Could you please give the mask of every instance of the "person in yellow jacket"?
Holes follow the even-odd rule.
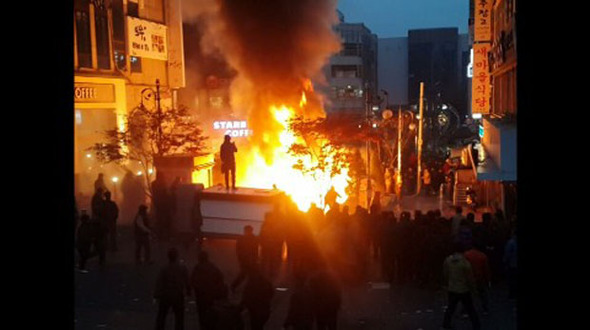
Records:
[[[423,182],[424,190],[427,195],[431,194],[431,176],[429,171],[425,168],[423,171],[423,178],[422,176]]]
[[[461,302],[471,321],[473,329],[480,330],[480,322],[473,303],[472,294],[475,290],[475,281],[473,272],[470,262],[463,256],[464,248],[463,244],[456,242],[454,245],[454,252],[444,260],[443,271],[444,280],[443,284],[448,294],[448,305],[444,315],[443,329],[451,329],[451,320],[458,303]]]

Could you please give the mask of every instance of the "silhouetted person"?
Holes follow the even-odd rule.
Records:
[[[100,222],[102,222],[104,217],[104,204],[105,206],[104,198],[104,194],[105,190],[102,189],[104,188],[98,187],[92,197],[91,202],[91,214],[92,218],[96,219]]]
[[[122,202],[120,205],[120,222],[131,223],[137,211],[137,207],[145,202],[145,196],[144,189],[140,180],[140,178],[135,175],[130,171],[127,171],[121,182]]]
[[[94,183],[95,192],[100,188],[103,192],[108,191],[108,189],[104,181],[104,175],[103,173],[99,173],[97,178]]]
[[[90,219],[91,230],[92,234],[92,244],[94,248],[93,257],[96,253],[99,258],[99,264],[101,268],[105,266],[106,261],[107,239],[107,228],[105,222],[104,210],[102,217],[94,217]]]
[[[224,282],[223,274],[214,264],[210,262],[208,253],[202,250],[198,256],[198,264],[194,267],[190,277],[190,286],[194,291],[196,304],[199,317],[199,321],[200,329],[207,330],[216,328],[216,315],[213,307],[216,300],[221,300],[227,297],[227,289]]]
[[[229,176],[231,171],[232,182],[231,180],[233,190],[236,190],[235,181],[236,181],[235,174],[236,169],[235,154],[237,152],[237,148],[233,142],[231,142],[231,138],[229,135],[225,135],[224,139],[224,143],[220,146],[220,157],[222,164],[222,171],[225,176],[225,186],[228,191],[230,187],[229,184]]]
[[[261,264],[263,273],[271,279],[276,275],[280,267],[284,237],[283,231],[281,227],[284,215],[280,211],[276,205],[274,210],[265,214],[265,219],[261,227],[259,238],[261,250]]]
[[[253,267],[257,267],[258,261],[259,240],[253,233],[253,227],[249,225],[244,227],[244,235],[238,238],[236,244],[236,251],[240,272],[235,280],[231,283],[231,290],[234,291],[242,282]]]
[[[514,228],[512,231],[512,236],[505,246],[503,259],[505,267],[507,274],[507,280],[509,287],[509,298],[515,298],[517,293],[517,236],[516,231]]]
[[[150,252],[150,236],[152,235],[152,231],[150,227],[150,222],[147,213],[147,206],[141,204],[139,208],[134,220],[135,248],[135,260],[137,264],[141,264],[141,253],[143,249],[145,258],[146,263],[151,263]]]
[[[337,329],[337,320],[338,312],[341,306],[341,294],[339,286],[335,278],[329,273],[325,267],[321,267],[308,279],[308,284],[311,296],[312,306],[315,322],[318,330],[332,330]]]
[[[330,206],[330,208],[333,208],[336,203],[338,197],[340,197],[340,195],[336,192],[334,187],[332,186],[328,192],[326,194],[324,198],[324,210],[326,206]]]
[[[300,274],[295,274],[295,280],[294,287],[289,300],[289,305],[287,315],[283,325],[284,329],[301,330],[313,330],[313,315],[311,295],[309,289],[305,284],[305,277]]]
[[[486,255],[481,251],[481,247],[477,245],[474,245],[464,253],[464,255],[471,265],[473,271],[476,289],[480,299],[484,313],[487,314],[489,310],[488,290],[491,278],[489,261]]]
[[[271,301],[274,294],[274,289],[270,281],[263,276],[258,267],[254,266],[249,268],[246,285],[245,285],[240,305],[242,309],[246,309],[248,312],[250,320],[250,330],[262,330],[265,324],[268,320],[270,316],[270,311]]]
[[[448,295],[448,306],[444,314],[443,329],[451,329],[451,323],[452,317],[456,309],[458,303],[461,302],[471,321],[474,330],[480,330],[480,322],[474,307],[472,297],[472,293],[475,289],[475,284],[473,272],[470,263],[463,255],[464,247],[457,241],[454,245],[454,252],[446,258],[443,267],[443,275],[444,279],[443,284],[447,291]]]
[[[464,218],[463,213],[462,215],[463,210],[461,206],[457,206],[455,210],[456,212],[455,216],[453,216],[452,221],[452,237],[454,238],[457,236],[459,228],[461,222]]]
[[[156,322],[156,330],[164,330],[166,317],[170,308],[173,310],[175,321],[175,329],[180,330],[184,329],[184,301],[185,293],[190,296],[190,291],[188,277],[188,271],[186,267],[178,262],[178,252],[174,247],[168,250],[168,264],[162,268],[158,276],[155,289],[154,298],[158,303],[158,312]]]
[[[77,249],[79,253],[79,261],[78,268],[82,273],[87,273],[86,266],[86,262],[90,257],[91,249],[93,238],[93,230],[92,225],[90,222],[90,217],[83,212],[80,218],[80,224],[77,229],[76,242]]]
[[[104,210],[104,223],[106,227],[106,231],[108,242],[109,248],[113,251],[117,251],[117,221],[119,214],[119,210],[116,203],[111,200],[111,195],[108,191],[105,193]]]

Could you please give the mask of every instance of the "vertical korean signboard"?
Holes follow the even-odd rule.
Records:
[[[492,39],[491,36],[491,24],[492,4],[493,0],[475,0],[475,15],[474,38],[474,42],[488,42]]]
[[[168,56],[167,45],[167,27],[164,25],[155,23],[127,16],[128,36],[128,51],[131,56],[161,60],[166,61]]]
[[[472,90],[472,113],[489,114],[490,108],[490,79],[488,59],[488,53],[490,49],[490,43],[480,43],[473,45],[474,60],[473,65]]]

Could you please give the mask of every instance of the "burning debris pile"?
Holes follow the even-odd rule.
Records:
[[[238,186],[265,188],[277,187],[291,196],[301,210],[307,210],[313,202],[323,207],[323,197],[332,186],[340,196],[338,202],[343,203],[347,198],[348,172],[346,166],[335,173],[329,167],[317,167],[318,155],[323,154],[322,162],[330,163],[329,141],[316,139],[311,142],[294,132],[288,123],[295,118],[314,119],[325,116],[320,95],[314,92],[310,79],[320,82],[324,80],[321,70],[331,54],[340,50],[340,40],[331,28],[337,21],[336,0],[279,0],[257,1],[229,0],[186,0],[183,5],[185,20],[200,20],[206,28],[201,44],[203,50],[222,54],[229,65],[238,72],[231,86],[231,106],[236,115],[248,118],[248,122],[254,133],[248,137],[248,150],[240,149],[237,178]],[[306,146],[311,151],[306,158],[289,151],[292,146]]]

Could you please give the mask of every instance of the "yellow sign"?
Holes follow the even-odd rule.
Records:
[[[115,102],[115,92],[113,84],[101,84],[79,83],[75,83],[74,90],[74,102],[83,103],[111,103]]]
[[[474,12],[475,16],[474,29],[474,42],[491,41],[491,24],[492,4],[493,0],[474,0],[475,4]]]
[[[489,114],[490,104],[490,79],[488,57],[488,53],[490,49],[490,44],[488,43],[473,44],[474,59],[473,66],[472,89],[472,113]]]

